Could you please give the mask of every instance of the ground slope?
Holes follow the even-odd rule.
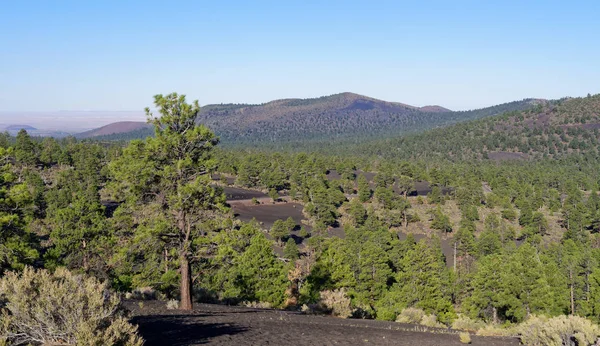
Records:
[[[219,305],[197,304],[194,311],[187,312],[175,310],[166,310],[164,301],[145,301],[141,306],[133,302],[126,304],[134,313],[132,323],[139,325],[139,332],[146,341],[145,346],[172,345],[187,346],[204,344],[228,346],[251,345],[390,345],[414,346],[461,345],[457,332],[445,329],[434,329],[418,326],[371,320],[343,319],[331,317],[312,316],[294,312],[264,309],[254,309]],[[520,345],[518,338],[472,337],[472,345]]]

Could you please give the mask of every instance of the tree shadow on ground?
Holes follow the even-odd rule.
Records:
[[[146,341],[144,346],[173,345],[183,346],[204,344],[207,343],[213,338],[225,335],[233,335],[245,332],[247,328],[234,325],[236,324],[214,323],[204,323],[194,318],[198,316],[180,315],[156,315],[152,316],[140,316],[133,318],[131,322],[139,326],[139,333]]]

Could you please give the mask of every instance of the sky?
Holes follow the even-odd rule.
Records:
[[[600,19],[600,1],[509,0],[503,1],[324,1],[151,1],[57,1],[35,1],[22,0],[0,2],[0,111],[139,111],[152,104],[152,95],[176,91],[201,104],[226,103],[260,103],[282,98],[309,98],[349,91],[385,100],[420,106],[436,104],[455,110],[473,109],[530,97],[549,99],[600,93]]]

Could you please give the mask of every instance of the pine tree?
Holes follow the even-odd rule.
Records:
[[[357,181],[359,198],[360,202],[367,202],[371,197],[372,192],[369,186],[368,182],[366,178],[363,174],[359,174]]]
[[[299,252],[298,247],[294,239],[290,238],[289,238],[285,246],[283,251],[284,253],[284,257],[292,261],[296,260],[299,256]]]
[[[221,190],[212,186],[210,175],[216,165],[211,153],[218,140],[210,130],[197,122],[200,109],[197,100],[192,104],[186,103],[185,96],[174,93],[165,96],[157,94],[154,98],[160,117],[154,117],[147,107],[146,111],[149,121],[155,126],[155,137],[150,137],[142,141],[133,141],[125,148],[121,157],[111,163],[110,167],[116,183],[115,189],[119,191],[132,209],[141,209],[148,205],[154,205],[155,215],[167,226],[160,228],[156,235],[168,240],[170,245],[177,253],[181,280],[180,285],[180,308],[186,310],[192,309],[191,289],[192,284],[191,261],[197,258],[194,253],[197,240],[210,231],[218,227],[218,215],[225,210],[225,199]]]

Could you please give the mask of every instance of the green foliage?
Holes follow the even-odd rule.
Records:
[[[443,260],[439,248],[430,242],[420,241],[411,249],[406,254],[400,261],[399,266],[400,269],[396,275],[397,284],[391,288],[399,290],[403,302],[409,307],[415,307],[420,308],[428,312],[435,312],[438,316],[441,322],[445,323],[451,321],[454,317],[454,309],[451,302],[451,278]]]
[[[443,213],[439,207],[434,211],[432,212],[432,216],[433,218],[431,223],[431,227],[434,229],[439,230],[445,232],[452,232],[452,224],[451,224],[448,216]]]
[[[282,263],[277,260],[272,248],[272,244],[261,234],[257,234],[250,239],[250,243],[246,250],[237,258],[235,270],[238,274],[238,283],[235,284],[240,290],[241,295],[237,299],[266,302],[273,304],[273,306],[281,306],[283,303],[283,299],[287,284],[286,270]]]
[[[33,215],[30,211],[35,202],[35,196],[31,194],[31,188],[25,183],[19,182],[15,169],[9,162],[12,153],[11,149],[0,148],[0,158],[2,165],[0,168],[0,276],[6,269],[21,269],[28,264],[32,264],[38,259],[39,255],[36,236],[31,232],[27,230],[27,223],[31,221]]]
[[[277,242],[281,243],[285,238],[289,237],[291,231],[289,226],[286,221],[280,220],[276,220],[271,228],[270,233],[270,234]]]
[[[358,226],[363,225],[367,218],[367,211],[360,201],[360,200],[355,198],[350,201],[348,211],[349,215],[353,218],[355,225]]]
[[[273,188],[269,190],[269,196],[273,201],[274,202],[278,200],[279,200],[279,195],[276,189]]]
[[[298,247],[294,239],[290,238],[286,243],[286,244],[284,248],[284,257],[292,261],[296,260],[299,256],[299,252]]]
[[[437,186],[433,186],[431,191],[427,196],[428,203],[433,204],[443,204],[443,198],[440,187],[436,185]]]
[[[23,128],[18,133],[16,137],[15,150],[15,159],[20,163],[27,166],[33,166],[37,164],[38,160],[38,155],[39,149],[37,143],[34,142],[29,135]]]
[[[372,192],[369,186],[368,182],[366,178],[362,173],[360,176],[359,174],[357,181],[358,189],[358,193],[360,202],[367,202],[371,197]]]
[[[186,103],[185,96],[174,93],[165,96],[155,95],[155,104],[159,111],[161,117],[154,117],[147,108],[148,119],[155,126],[155,137],[146,138],[145,141],[132,141],[123,151],[123,155],[112,161],[109,167],[114,180],[113,189],[126,203],[122,206],[131,208],[133,212],[147,208],[153,209],[154,213],[146,217],[155,218],[160,228],[158,232],[152,230],[148,233],[167,241],[166,252],[172,249],[176,252],[181,272],[181,309],[191,309],[191,283],[190,262],[195,258],[194,254],[198,239],[205,233],[219,227],[214,223],[219,213],[225,211],[225,198],[221,190],[210,185],[210,173],[215,169],[215,162],[212,156],[212,148],[219,142],[213,133],[205,126],[197,124],[200,109],[197,101],[192,104]]]

